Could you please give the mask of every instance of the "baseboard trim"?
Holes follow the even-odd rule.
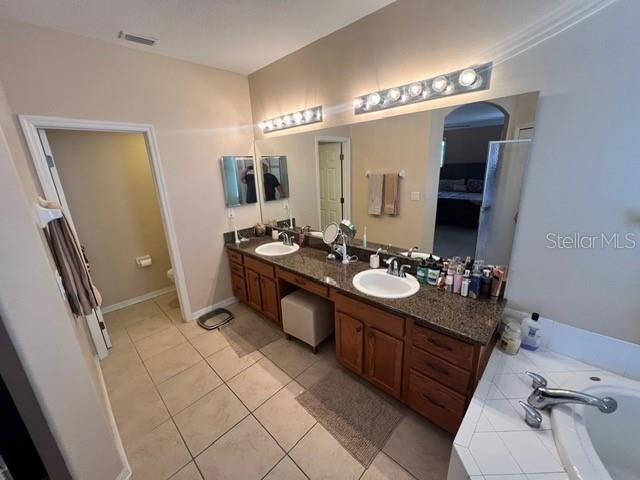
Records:
[[[217,308],[224,308],[239,301],[239,299],[233,296],[225,299],[212,305],[210,305],[192,313],[192,317],[191,320],[197,320],[197,318],[210,312]]]
[[[107,408],[107,415],[109,423],[113,431],[115,442],[116,440],[116,447],[124,465],[121,471],[114,480],[129,480],[132,476],[132,472],[117,426],[111,405],[109,396],[104,379],[100,363],[100,361],[97,356],[94,356],[94,360],[96,364],[98,378],[100,385],[100,389],[105,401]]]
[[[111,312],[125,308],[129,306],[149,300],[173,291],[175,291],[175,286],[170,286],[165,288],[150,292],[140,296],[129,299],[107,306],[101,308],[102,313],[106,314]]]

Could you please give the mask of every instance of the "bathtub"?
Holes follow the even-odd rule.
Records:
[[[565,405],[554,407],[551,412],[551,421],[555,442],[562,462],[571,480],[640,480],[640,382],[613,375],[608,378],[604,376],[598,381],[585,379],[581,384],[571,385],[571,389],[576,389],[599,397],[608,396],[613,397],[618,403],[618,408],[614,413],[608,414],[601,413],[597,408],[580,405]]]

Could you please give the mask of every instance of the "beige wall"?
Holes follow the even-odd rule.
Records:
[[[0,217],[3,223],[0,233],[0,316],[18,356],[72,478],[82,480],[114,480],[125,467],[118,452],[100,393],[95,383],[96,366],[83,324],[84,320],[74,318],[60,293],[51,268],[50,259],[42,232],[36,225],[32,196],[26,194],[15,167],[16,158],[11,157],[4,135],[0,131]],[[4,92],[0,84],[0,121],[3,131],[10,122],[10,113]]]
[[[325,110],[325,122],[304,128],[308,130],[462,103],[540,90],[536,129],[513,251],[509,295],[512,307],[537,311],[559,321],[640,344],[640,300],[635,291],[637,283],[636,265],[640,246],[640,217],[636,192],[640,170],[635,142],[640,103],[629,100],[636,97],[634,78],[640,77],[640,64],[628,60],[637,56],[639,3],[632,0],[618,0],[570,28],[539,43],[531,41],[532,30],[523,31],[524,24],[535,24],[552,7],[565,8],[568,2],[506,2],[494,0],[484,2],[401,0],[260,70],[249,76],[253,114],[256,121],[321,103]],[[489,91],[452,97],[357,117],[353,116],[352,99],[357,95],[491,60],[496,62]],[[549,232],[570,234],[577,231],[585,234],[612,233],[634,233],[639,245],[635,250],[561,250],[548,248],[546,237]],[[613,274],[605,281],[600,275],[602,264]],[[586,8],[584,4],[564,11],[565,16]],[[514,44],[525,48],[510,50]]]
[[[48,130],[47,134],[74,223],[91,265],[93,280],[103,296],[103,306],[107,306],[162,289],[171,285],[165,273],[171,266],[144,136],[138,133],[116,133],[61,130]],[[147,254],[152,255],[153,263],[150,267],[141,268],[136,265],[135,258]]]
[[[152,124],[155,130],[180,252],[182,258],[191,310],[196,311],[231,296],[228,267],[223,251],[222,232],[229,230],[218,158],[222,155],[253,155],[251,117],[247,78],[239,75],[31,25],[0,19],[0,34],[3,44],[0,54],[0,80],[4,84],[12,115],[28,114]],[[17,163],[17,167],[32,202],[37,191],[25,149],[16,130],[15,116],[8,141]],[[260,217],[258,204],[235,209],[238,226],[252,226]]]

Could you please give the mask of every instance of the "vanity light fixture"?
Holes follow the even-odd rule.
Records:
[[[400,86],[369,93],[355,98],[353,104],[355,114],[361,114],[417,102],[474,91],[485,90],[490,87],[491,74],[493,63],[489,62],[471,67]]]
[[[277,117],[269,119],[259,123],[258,127],[265,133],[281,130],[294,127],[320,122],[323,120],[323,113],[322,106],[319,106],[310,108],[287,114]]]

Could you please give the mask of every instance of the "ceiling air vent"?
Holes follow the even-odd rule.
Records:
[[[123,31],[119,31],[118,38],[122,39],[136,43],[141,44],[148,46],[154,46],[157,40],[150,37],[145,37],[140,35],[129,33]]]

